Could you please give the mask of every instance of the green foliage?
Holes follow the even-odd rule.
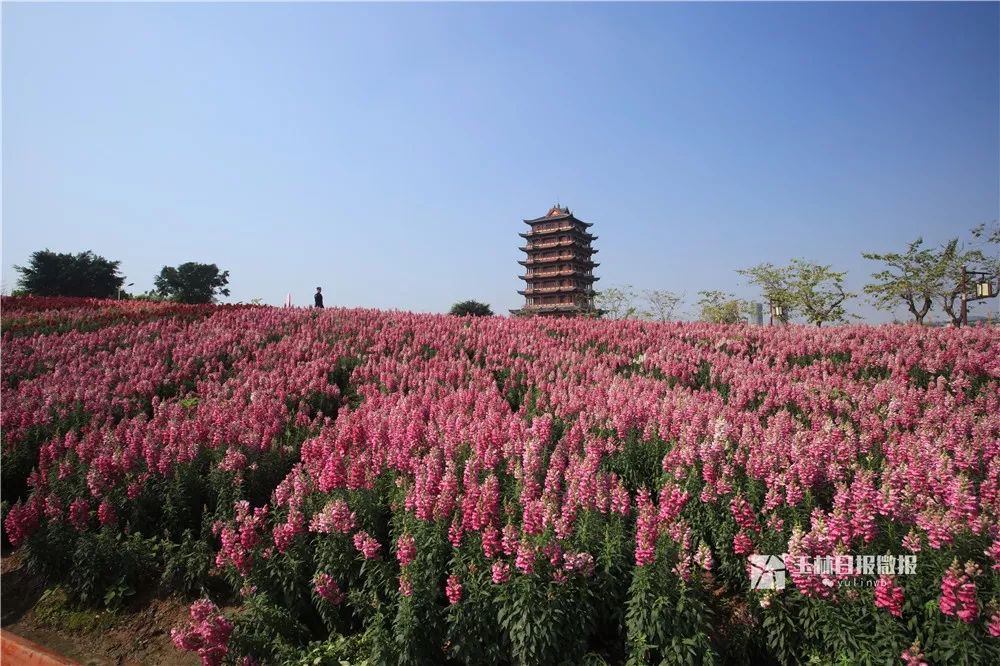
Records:
[[[845,321],[846,315],[843,303],[855,295],[845,291],[843,284],[846,273],[833,271],[831,266],[794,258],[788,266],[777,267],[769,263],[760,264],[737,272],[747,278],[749,282],[761,288],[763,297],[771,306],[780,306],[782,311],[779,319],[786,324],[793,313],[798,312],[810,323],[819,326],[827,322]]]
[[[473,300],[468,300],[456,303],[449,309],[449,314],[456,316],[491,316],[494,314],[488,304],[483,303]]]
[[[730,294],[719,291],[700,291],[698,304],[700,309],[700,319],[713,323],[732,324],[744,321],[744,313],[748,311],[750,305]]]
[[[635,318],[639,315],[639,311],[634,302],[637,296],[635,289],[630,285],[624,285],[607,288],[595,293],[595,306],[605,319],[628,319]]]
[[[965,249],[957,239],[952,239],[939,250],[945,278],[939,301],[942,309],[949,317],[952,325],[957,326],[963,324],[960,306],[964,283],[969,309],[975,304],[975,283],[983,277],[967,276],[963,281],[963,272],[967,270],[985,271],[987,279],[991,281],[1000,275],[1000,257],[989,255],[989,251],[984,248]],[[982,226],[973,230],[973,238],[981,238],[986,228]],[[986,242],[991,242],[987,237]]]
[[[179,544],[164,538],[159,543],[160,552],[158,554],[162,559],[162,572],[160,580],[161,589],[166,592],[178,592],[188,597],[203,593],[209,580],[214,560],[214,553],[208,540],[195,537],[191,530],[186,530]]]
[[[112,261],[88,251],[75,254],[59,253],[46,249],[32,253],[27,266],[14,266],[15,270],[20,274],[18,285],[19,291],[27,295],[44,296],[67,296],[101,298],[111,298],[117,295],[118,290],[123,286],[125,278],[119,274],[120,261]]]
[[[712,664],[718,662],[718,656],[708,637],[714,633],[711,624],[711,612],[698,593],[670,572],[664,572],[664,563],[659,560],[654,564],[634,568],[627,602],[626,625],[628,641],[628,666],[639,666],[650,663],[667,664]]]
[[[135,533],[128,535],[112,527],[106,527],[99,530],[79,532],[66,524],[56,523],[34,533],[30,538],[26,552],[26,562],[29,570],[42,575],[47,580],[65,582],[65,589],[72,603],[91,607],[120,608],[156,570],[155,542]]]
[[[513,662],[526,666],[567,663],[577,663],[585,652],[590,614],[586,598],[573,594],[573,588],[563,586],[531,576],[517,576],[499,589],[497,620],[509,640]]]
[[[864,287],[864,292],[870,296],[875,307],[882,310],[893,310],[902,300],[917,323],[922,323],[934,300],[942,296],[947,290],[947,276],[957,248],[957,241],[951,242],[938,251],[923,246],[923,238],[918,238],[907,245],[906,251],[902,253],[862,253],[863,258],[883,263],[887,267],[873,274],[874,281]]]
[[[674,319],[677,309],[684,299],[684,295],[665,289],[646,289],[640,293],[630,285],[608,287],[594,294],[595,307],[602,317],[608,319],[639,319],[657,321],[670,321]],[[641,304],[637,304],[637,298]]]
[[[797,655],[801,653],[800,642],[802,635],[794,615],[795,608],[788,608],[788,600],[793,597],[789,595],[778,595],[769,598],[770,603],[765,611],[761,626],[765,633],[767,646],[771,654],[783,665],[797,664]]]
[[[51,628],[71,633],[101,631],[110,628],[116,619],[116,612],[107,610],[97,610],[87,607],[81,607],[73,603],[65,588],[56,586],[45,590],[34,607],[33,612],[36,620]]]
[[[662,464],[663,458],[669,448],[669,444],[657,438],[648,442],[641,441],[637,433],[632,432],[627,438],[621,449],[603,458],[601,462],[601,469],[616,473],[628,491],[633,495],[642,487],[658,479],[662,473]]]
[[[233,620],[234,626],[229,645],[230,651],[236,654],[253,655],[266,663],[288,663],[296,661],[300,654],[296,646],[307,643],[310,635],[306,627],[296,620],[289,610],[271,601],[266,595],[256,594],[244,600],[241,611]]]
[[[371,666],[372,662],[368,656],[372,650],[372,636],[367,632],[347,636],[341,635],[325,640],[309,644],[302,654],[288,663],[293,666]]]
[[[498,603],[495,586],[491,581],[489,570],[484,566],[476,573],[467,575],[464,580],[463,598],[460,603],[449,607],[447,613],[447,653],[450,658],[467,666],[498,666],[505,663],[510,647],[507,637],[497,621]]]
[[[674,319],[677,309],[684,300],[684,294],[679,293],[664,289],[644,290],[643,297],[648,309],[641,313],[642,318],[657,321],[670,321]]]
[[[768,262],[748,268],[735,271],[745,277],[750,284],[758,286],[767,305],[772,306],[780,306],[782,310],[780,321],[787,323],[797,307],[791,285],[791,270],[787,267],[778,267]]]
[[[356,409],[360,404],[362,400],[354,387],[350,382],[351,372],[363,362],[363,358],[359,356],[345,357],[338,359],[337,363],[333,371],[330,372],[328,379],[329,383],[338,387],[341,396],[347,403],[351,409]],[[332,417],[337,416],[335,411],[329,414]]]
[[[215,302],[217,296],[229,296],[228,282],[229,272],[220,270],[216,264],[204,264],[193,262],[187,262],[175,267],[164,266],[154,280],[155,291],[160,296],[178,302],[200,304]]]

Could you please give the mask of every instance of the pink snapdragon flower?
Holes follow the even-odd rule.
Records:
[[[640,567],[654,562],[657,533],[657,509],[652,503],[648,489],[643,488],[638,491],[636,499],[638,514],[636,532],[635,565]]]
[[[894,576],[884,575],[878,579],[875,588],[875,605],[880,608],[884,608],[888,610],[890,614],[896,617],[901,617],[904,598],[904,591],[896,582]]]
[[[345,595],[341,590],[337,582],[329,574],[323,573],[317,573],[313,579],[313,585],[314,589],[319,596],[331,604],[338,605],[343,602]]]
[[[494,584],[501,584],[508,581],[510,576],[510,566],[508,562],[504,561],[497,561],[492,564],[491,570],[492,580]]]
[[[406,567],[416,557],[416,548],[415,541],[412,535],[408,534],[404,534],[397,540],[396,555],[398,563],[402,567]]]
[[[356,549],[362,553],[366,559],[373,559],[378,556],[381,545],[378,541],[363,530],[356,533],[353,537],[353,543]]]
[[[176,647],[185,651],[196,652],[201,659],[203,666],[221,666],[228,651],[228,641],[233,629],[232,623],[228,621],[215,604],[205,598],[195,602],[190,608],[191,622],[181,628],[171,629],[171,638]]]
[[[456,604],[462,599],[462,586],[457,576],[453,574],[450,574],[447,580],[446,587],[446,594],[450,604]]]
[[[413,592],[412,582],[408,574],[403,573],[398,578],[399,593],[405,597],[411,597]]]
[[[972,623],[977,619],[979,612],[977,597],[977,588],[973,578],[979,574],[978,567],[971,561],[967,563],[964,569],[960,568],[956,558],[945,574],[941,584],[941,595],[939,599],[939,607],[943,615],[956,616],[965,623]]]

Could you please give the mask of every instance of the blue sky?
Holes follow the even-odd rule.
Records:
[[[518,231],[557,200],[596,226],[600,287],[621,284],[686,292],[691,313],[698,289],[721,289],[752,297],[733,270],[756,263],[802,257],[849,270],[849,285],[859,291],[874,268],[859,253],[900,249],[917,235],[935,243],[997,218],[1000,207],[1000,12],[997,4],[484,4],[70,5],[8,4],[3,7],[3,283],[8,291],[17,281],[12,267],[35,249],[86,250],[117,259],[137,292],[148,289],[160,267],[190,261],[214,262],[231,271],[232,302],[257,298],[279,305],[289,291],[303,305],[321,284],[330,304],[439,311],[466,297],[488,301],[498,313],[519,305]],[[880,321],[863,301],[851,309]]]

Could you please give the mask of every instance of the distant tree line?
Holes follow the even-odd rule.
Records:
[[[218,296],[229,296],[228,282],[229,272],[221,270],[217,265],[187,262],[174,267],[164,266],[154,278],[154,290],[136,297],[123,292],[126,277],[120,273],[120,261],[111,261],[88,250],[77,254],[60,253],[45,249],[32,253],[26,265],[13,267],[20,275],[15,295],[68,296],[98,298],[141,298],[200,304],[215,302]]]
[[[963,279],[963,271],[977,271],[993,282],[1000,278],[1000,223],[974,227],[965,243],[956,237],[937,247],[926,247],[921,237],[909,243],[904,251],[884,253],[865,252],[861,256],[882,265],[863,289],[873,307],[887,312],[904,305],[916,323],[921,324],[936,303],[956,327],[961,323],[961,301],[975,298],[975,280]],[[763,263],[735,271],[758,290],[769,319],[785,324],[798,317],[816,326],[847,321],[855,316],[847,313],[846,304],[859,295],[845,289],[846,272],[837,271],[831,266],[800,259],[793,259],[785,266]],[[641,292],[629,285],[608,288],[596,294],[595,303],[606,319],[673,320],[684,299],[683,295],[669,290],[648,290]],[[751,318],[753,304],[726,292],[707,290],[698,292],[698,319],[717,323],[737,323]]]
[[[936,247],[927,247],[921,237],[909,243],[903,251],[881,253],[865,252],[861,256],[881,265],[862,290],[874,307],[887,312],[904,305],[916,323],[921,324],[936,303],[956,327],[962,322],[961,302],[975,297],[976,280],[963,279],[966,270],[976,271],[992,282],[1000,277],[1000,225],[996,221],[973,228],[965,243],[956,237]],[[832,266],[797,258],[782,266],[764,263],[735,271],[758,290],[769,318],[785,324],[796,318],[817,326],[850,320],[846,304],[859,295],[845,290],[846,272],[834,270]],[[88,251],[75,254],[57,253],[47,249],[33,252],[26,266],[14,266],[20,277],[16,294],[108,298],[122,297],[125,278],[120,272],[120,264]],[[154,289],[135,298],[160,299],[186,303],[214,303],[219,296],[229,296],[228,273],[214,264],[187,262],[174,267],[165,265],[154,278]],[[610,287],[595,294],[595,307],[604,318],[668,321],[678,318],[685,294],[665,289],[637,290],[629,285]],[[752,318],[752,304],[725,291],[698,291],[698,319],[719,323],[737,323]],[[452,305],[450,314],[458,316],[492,316],[490,305],[469,299]]]

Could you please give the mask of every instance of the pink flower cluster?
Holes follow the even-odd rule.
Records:
[[[218,523],[213,526],[213,531],[222,543],[216,557],[216,565],[221,567],[231,563],[243,577],[249,574],[255,549],[262,543],[268,515],[268,506],[261,507],[251,510],[248,502],[244,500],[236,503],[235,510],[235,525],[231,526]]]
[[[886,609],[891,614],[896,617],[901,617],[904,599],[904,591],[896,582],[893,576],[884,575],[879,578],[875,587],[875,603],[877,607]]]
[[[313,579],[313,587],[317,594],[331,604],[338,605],[343,602],[345,596],[338,584],[328,573],[317,573]]]
[[[473,319],[368,310],[241,308],[191,308],[59,302],[9,305],[19,326],[63,326],[59,334],[22,335],[26,328],[5,329],[0,398],[5,447],[27,447],[33,436],[41,440],[26,494],[11,504],[3,526],[15,547],[60,521],[77,529],[126,529],[143,493],[207,457],[232,487],[241,490],[272,453],[280,453],[297,464],[262,507],[238,500],[231,520],[214,525],[217,564],[249,579],[264,559],[307,543],[335,544],[352,558],[398,562],[402,594],[413,593],[416,524],[438,525],[457,556],[444,592],[455,604],[473,583],[459,556],[475,550],[497,586],[519,576],[592,576],[596,546],[581,542],[584,523],[622,530],[635,567],[657,567],[658,553],[668,553],[676,575],[686,580],[761,549],[785,550],[792,586],[803,595],[838,600],[841,576],[797,573],[797,560],[851,553],[942,551],[949,560],[954,544],[978,539],[976,562],[950,568],[941,582],[940,610],[971,624],[994,595],[992,588],[977,589],[978,567],[1000,569],[1000,350],[995,328],[845,327],[834,328],[721,326],[699,323],[483,318]],[[358,497],[370,498],[386,477],[395,484],[391,528],[375,524]],[[887,575],[875,591],[875,604],[898,618],[904,605],[900,581]],[[328,601],[346,592],[323,570],[312,581],[317,594]],[[638,480],[627,462],[655,448],[660,452]],[[727,524],[715,540],[698,532],[708,514]],[[345,384],[331,381],[345,359],[357,360]]]
[[[406,534],[398,538],[396,549],[398,563],[402,567],[406,567],[416,557],[416,550],[415,541],[412,535]]]
[[[940,610],[945,615],[956,616],[965,623],[972,623],[979,617],[979,607],[977,597],[977,587],[974,581],[975,577],[980,574],[978,566],[973,562],[967,562],[963,571],[956,558],[946,573],[941,584],[941,595],[939,601]]]
[[[456,604],[462,599],[462,586],[457,576],[453,574],[450,574],[447,580],[446,587],[446,595],[450,604]]]
[[[362,530],[356,533],[353,537],[353,543],[356,549],[362,553],[366,559],[374,559],[378,556],[381,546],[377,540],[366,532]]]
[[[343,499],[339,498],[330,502],[319,512],[314,515],[309,526],[309,531],[327,534],[335,532],[350,534],[356,525],[356,517]]]
[[[234,627],[212,602],[205,598],[194,603],[190,608],[191,621],[182,628],[175,628],[171,630],[172,641],[180,650],[196,652],[201,659],[203,666],[221,666],[228,651],[228,641]]]

